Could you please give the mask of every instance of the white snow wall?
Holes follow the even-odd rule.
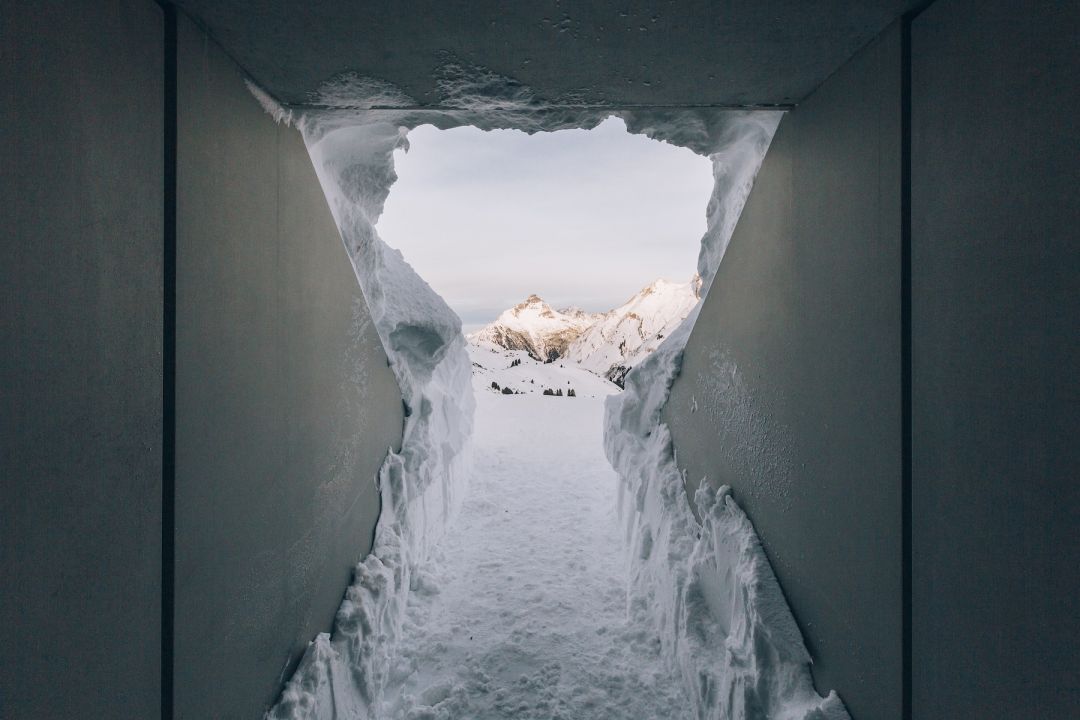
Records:
[[[318,101],[335,109],[287,110],[253,87],[268,111],[301,129],[410,411],[400,455],[391,455],[381,473],[382,511],[372,554],[359,564],[332,632],[316,639],[270,715],[274,718],[374,717],[397,641],[412,573],[452,518],[461,496],[473,404],[459,319],[399,255],[380,240],[374,228],[393,180],[393,150],[407,146],[406,132],[422,124],[539,131],[592,127],[613,114],[623,119],[629,131],[685,147],[712,159],[715,181],[698,268],[707,291],[782,113],[699,110],[627,112],[546,103],[515,82],[478,68],[449,64],[440,71],[441,110],[410,110],[415,103],[395,88],[377,80],[347,75],[325,86]],[[835,694],[823,700],[812,689],[807,651],[748,520],[726,493],[699,496],[705,525],[694,520],[660,415],[697,311],[647,361],[629,375],[626,392],[609,401],[604,444],[623,481],[620,506],[632,559],[628,606],[635,620],[651,625],[661,637],[666,659],[678,667],[701,718],[786,718],[847,717]]]

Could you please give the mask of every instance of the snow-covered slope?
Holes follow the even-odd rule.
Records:
[[[522,351],[535,360],[549,362],[559,359],[610,380],[621,386],[626,373],[659,346],[660,342],[684,320],[698,301],[700,294],[700,281],[696,276],[687,283],[676,283],[661,279],[652,282],[619,307],[604,313],[589,313],[577,308],[554,310],[537,295],[532,295],[523,302],[502,313],[496,321],[468,336],[469,344]]]
[[[469,340],[474,343],[488,342],[509,350],[522,350],[536,360],[551,360],[563,356],[571,343],[594,322],[595,317],[576,308],[571,308],[564,311],[554,310],[535,293],[521,303],[502,313],[495,321],[469,336]]]
[[[571,344],[565,356],[567,360],[621,385],[626,373],[657,348],[664,338],[679,326],[699,300],[700,279],[696,276],[688,282],[678,284],[660,278],[647,286],[621,306],[603,315]]]
[[[619,387],[605,379],[572,364],[557,360],[547,363],[539,362],[522,350],[509,350],[489,342],[467,344],[472,366],[474,392],[501,394],[507,388],[512,393],[530,394],[536,396],[543,396],[545,390],[560,391],[564,394],[551,400],[574,399],[567,394],[572,389],[576,397],[601,399],[619,391]]]

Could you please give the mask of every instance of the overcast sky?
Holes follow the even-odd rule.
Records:
[[[712,181],[710,161],[687,150],[626,133],[624,122],[611,118],[592,131],[570,130],[529,136],[519,131],[482,132],[471,127],[442,131],[424,125],[409,133],[410,150],[394,156],[399,179],[393,186],[377,229],[460,315],[468,331],[492,320],[502,311],[535,292],[555,307],[575,305],[590,311],[608,310],[620,304],[654,279],[685,280],[693,275]]]

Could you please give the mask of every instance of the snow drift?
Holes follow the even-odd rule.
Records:
[[[473,405],[469,364],[458,318],[399,255],[379,239],[374,227],[394,178],[392,152],[407,145],[406,131],[425,123],[445,128],[467,125],[532,132],[594,127],[612,114],[623,119],[629,131],[685,147],[712,159],[715,183],[697,267],[705,296],[781,113],[720,111],[707,109],[628,111],[583,104],[579,98],[546,101],[513,80],[448,58],[438,74],[438,110],[416,109],[416,102],[386,83],[353,75],[340,76],[313,98],[323,109],[284,109],[255,87],[253,93],[276,120],[295,123],[303,134],[409,410],[401,453],[390,454],[379,476],[382,505],[373,552],[358,565],[332,632],[315,638],[269,718],[371,718],[377,710],[400,633],[406,599],[417,570],[460,502]],[[604,450],[621,478],[620,509],[631,553],[629,609],[634,619],[656,630],[666,659],[679,671],[698,718],[767,718],[811,720],[848,717],[837,696],[818,697],[810,681],[808,653],[749,522],[727,492],[703,490],[696,499],[704,523],[695,520],[660,415],[699,307],[626,377],[626,391],[607,400]]]

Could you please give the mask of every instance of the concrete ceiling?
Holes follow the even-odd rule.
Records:
[[[561,0],[181,0],[177,4],[198,20],[262,86],[286,104],[305,104],[321,83],[347,71],[392,82],[424,106],[440,102],[434,72],[451,57],[518,80],[549,101],[565,98],[622,105],[783,105],[797,103],[898,16],[920,3],[915,0],[678,0],[659,2],[576,2]]]

